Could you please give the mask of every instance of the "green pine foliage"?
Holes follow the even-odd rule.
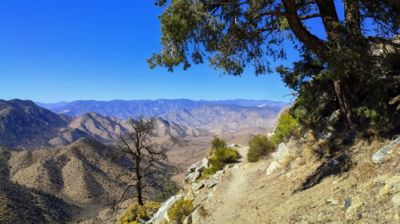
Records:
[[[275,131],[274,129],[274,134],[272,138],[272,142],[275,144],[278,144],[284,141],[288,141],[291,136],[296,135],[298,134],[300,129],[298,123],[295,118],[290,115],[289,110],[284,110],[281,114],[280,116]]]
[[[397,1],[381,1],[371,0],[345,1],[345,7],[341,9],[346,18],[340,18],[338,9],[334,0],[316,1],[291,1],[223,1],[223,4],[217,4],[213,1],[157,0],[158,5],[163,7],[164,11],[160,17],[162,34],[160,52],[153,55],[149,60],[150,67],[162,66],[171,71],[176,67],[187,69],[194,64],[207,63],[229,75],[240,75],[249,67],[253,67],[256,75],[271,73],[273,69],[272,65],[287,57],[284,42],[291,43],[302,57],[291,65],[278,66],[277,70],[287,87],[293,90],[293,95],[297,97],[290,112],[304,128],[310,128],[319,133],[324,132],[332,126],[325,121],[336,111],[341,111],[334,128],[340,132],[373,130],[374,133],[396,133],[400,128],[399,98],[400,48],[398,43],[400,32],[400,7]],[[303,26],[304,18],[312,18],[316,15],[322,22],[329,18],[328,22]],[[316,27],[326,34],[326,38],[321,38],[311,34]],[[278,142],[284,140],[285,129],[283,135],[279,135]],[[365,23],[372,32],[365,32]]]

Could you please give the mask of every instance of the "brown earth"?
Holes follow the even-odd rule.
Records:
[[[399,223],[399,208],[391,201],[393,196],[390,191],[386,194],[380,194],[385,184],[389,178],[395,176],[400,170],[400,157],[397,153],[390,162],[379,165],[373,164],[370,159],[373,153],[386,143],[382,139],[369,142],[363,140],[352,146],[349,150],[353,159],[353,166],[349,171],[339,175],[326,177],[318,184],[304,191],[295,192],[314,171],[320,164],[308,149],[314,145],[305,144],[300,146],[301,155],[289,163],[288,167],[282,168],[268,177],[266,170],[273,158],[254,163],[248,163],[244,161],[226,170],[220,182],[215,188],[202,191],[195,199],[195,205],[202,205],[205,209],[205,215],[193,223],[213,224],[234,223],[241,224],[245,223],[264,224],[274,223],[278,224],[285,223],[381,223]]]

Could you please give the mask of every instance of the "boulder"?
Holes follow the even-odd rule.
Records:
[[[400,137],[397,138],[378,150],[372,157],[371,159],[373,163],[378,164],[384,163],[385,162],[389,160],[394,153],[394,152],[399,150],[400,148]]]
[[[203,180],[197,183],[193,183],[192,185],[192,189],[193,191],[197,191],[201,189],[205,186],[205,181]]]
[[[200,171],[200,172],[204,170],[204,169],[208,167],[208,159],[206,158],[202,158],[204,159],[193,164],[188,168],[187,173],[191,173],[196,171]]]
[[[289,149],[288,148],[285,143],[280,143],[278,146],[278,148],[276,152],[275,152],[273,156],[275,160],[279,161],[281,158],[288,154]]]
[[[210,178],[210,180],[209,178],[205,184],[205,187],[210,188],[211,188],[218,184],[219,181],[218,178]]]
[[[200,171],[201,172],[206,168],[208,167],[208,160],[207,158],[203,158],[203,159],[200,164],[196,169],[196,171]]]
[[[200,172],[194,171],[196,172],[189,173],[185,178],[185,182],[187,183],[191,182],[189,183],[193,183],[196,182],[201,175]]]
[[[190,173],[194,172],[201,163],[201,161],[199,161],[193,164],[188,168],[187,173]]]
[[[226,171],[222,170],[219,170],[213,175],[218,178]]]
[[[281,167],[279,163],[276,161],[272,161],[267,169],[267,175],[271,175],[273,172]]]
[[[278,149],[274,157],[275,160],[279,163],[284,166],[287,165],[288,162],[294,158],[295,158],[295,150],[290,147],[289,147],[284,143],[280,143],[278,147]],[[293,144],[291,144],[289,145],[293,146]]]
[[[291,139],[287,144],[284,143],[280,143],[276,152],[272,154],[273,160],[267,169],[267,175],[271,175],[274,171],[282,167],[285,167],[289,162],[295,158],[297,153],[296,150],[298,148],[296,145],[295,140]]]

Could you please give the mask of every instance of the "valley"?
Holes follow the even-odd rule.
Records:
[[[45,214],[39,222],[52,222],[63,223],[69,220],[79,222],[92,219],[104,213],[109,214],[111,207],[131,182],[132,170],[126,169],[132,166],[132,160],[117,149],[119,138],[132,130],[128,118],[149,117],[156,116],[156,129],[152,139],[155,143],[171,145],[168,155],[168,161],[159,164],[160,175],[151,178],[162,185],[167,185],[173,180],[178,188],[183,183],[184,171],[188,166],[206,155],[212,138],[217,135],[231,142],[246,143],[252,134],[267,133],[273,130],[276,118],[279,112],[286,104],[277,102],[240,100],[236,101],[204,102],[181,100],[126,102],[119,107],[112,101],[96,109],[92,102],[83,103],[59,104],[36,104],[31,101],[17,100],[0,100],[0,145],[5,156],[2,161],[2,177],[6,185],[2,185],[0,193],[8,206],[20,206],[25,201],[15,201],[8,192],[12,189],[23,194],[28,203],[34,203],[36,207],[29,208],[28,211],[16,210],[3,218],[18,222],[18,217],[35,222],[35,213]],[[147,195],[153,200],[163,200],[155,193],[157,189],[149,189]],[[126,199],[130,198],[134,192],[128,192]],[[112,112],[106,109],[116,107]],[[6,212],[7,208],[3,208],[1,212]],[[46,106],[48,110],[39,106]]]

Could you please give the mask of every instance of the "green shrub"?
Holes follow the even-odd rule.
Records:
[[[118,223],[121,224],[137,224],[141,223],[140,220],[149,220],[154,213],[160,208],[160,204],[156,202],[149,202],[142,206],[141,206],[137,204],[132,205],[126,213],[120,218]]]
[[[257,162],[260,158],[265,156],[272,152],[275,148],[274,144],[273,144],[267,136],[261,135],[255,135],[249,142],[250,149],[249,150],[247,156],[249,162]]]
[[[211,143],[212,147],[212,152],[213,154],[216,150],[227,147],[226,143],[225,141],[221,139],[216,136],[215,136],[212,141]]]
[[[192,212],[194,208],[193,204],[191,200],[187,200],[181,199],[177,201],[167,210],[168,217],[171,223],[178,224],[182,224],[185,218]]]
[[[240,155],[237,150],[225,146],[225,147],[217,149],[209,160],[209,167],[203,171],[203,176],[207,177],[208,176],[213,174],[219,170],[223,169],[225,165],[225,164],[230,163],[237,161],[240,157]]]
[[[239,160],[240,155],[237,150],[229,147],[225,147],[218,150],[214,153],[214,157],[215,159],[224,163],[229,163],[236,162],[238,158]]]
[[[278,123],[273,136],[272,141],[274,144],[278,144],[284,141],[288,141],[291,136],[298,134],[299,130],[299,126],[298,123],[295,118],[294,118],[290,115],[289,110],[284,110],[281,114],[279,118]]]

